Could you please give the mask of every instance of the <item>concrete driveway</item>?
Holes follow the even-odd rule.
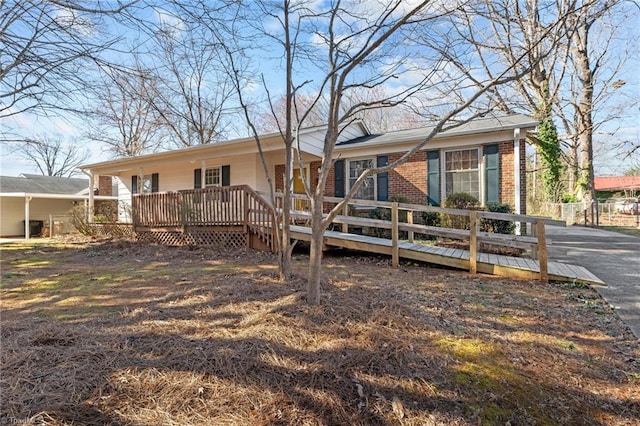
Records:
[[[548,247],[550,260],[575,264],[586,268],[606,283],[608,287],[595,287],[597,291],[616,311],[618,315],[630,328],[636,337],[640,338],[640,238],[595,228],[589,228],[576,226],[566,227],[546,226],[546,235],[553,243]]]

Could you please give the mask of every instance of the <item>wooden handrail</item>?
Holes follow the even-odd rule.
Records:
[[[469,270],[473,273],[477,272],[478,254],[481,242],[497,245],[530,249],[532,254],[532,258],[538,258],[540,267],[540,278],[543,282],[548,280],[546,241],[544,230],[545,224],[567,226],[564,222],[542,217],[482,211],[444,208],[407,203],[387,202],[355,199],[346,204],[342,212],[334,218],[333,222],[342,225],[342,232],[348,233],[348,225],[371,227],[391,230],[392,264],[397,266],[399,253],[398,239],[400,231],[408,232],[409,241],[413,242],[415,233],[440,236],[453,239],[469,241]],[[469,217],[470,230],[447,228],[416,224],[414,222],[414,212],[430,212]],[[507,234],[499,234],[480,231],[481,219],[501,220],[510,222],[531,223],[533,237]],[[349,216],[349,206],[361,206],[391,209],[391,220]],[[310,213],[303,211],[295,210],[291,212],[293,218],[310,218]],[[344,199],[335,197],[323,197],[324,202],[336,204]],[[399,222],[399,210],[407,211],[406,222]],[[292,194],[292,198],[299,200],[308,200],[308,196],[301,194]],[[275,193],[276,205],[280,205],[277,201],[285,194]]]
[[[499,220],[515,222],[530,223],[535,223],[539,220],[543,220],[546,225],[561,226],[566,226],[566,221],[557,220],[546,217],[483,211],[479,210],[477,212],[478,218]],[[468,217],[471,210],[447,208],[408,203],[398,203],[398,210],[403,210],[416,212],[429,212],[447,214]],[[362,206],[386,208],[391,209],[393,202],[356,199],[352,199],[348,204],[352,206]],[[338,203],[342,201],[342,198],[325,196],[322,200],[327,203]],[[304,194],[291,194],[293,199],[308,200],[308,197]],[[277,192],[273,194],[277,199],[283,197],[285,193]]]

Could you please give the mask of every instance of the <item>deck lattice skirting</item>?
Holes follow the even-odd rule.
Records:
[[[216,230],[216,227],[200,227],[194,228],[170,230],[139,229],[136,233],[138,241],[141,241],[171,246],[212,246],[236,249],[244,248],[248,246],[248,236],[243,229],[237,231],[227,230]]]

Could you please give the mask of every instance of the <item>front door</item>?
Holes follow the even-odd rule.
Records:
[[[293,173],[293,190],[294,194],[305,194],[304,184],[302,179],[301,170],[298,168],[294,168]],[[295,210],[308,210],[307,205],[307,199],[299,199],[295,198],[293,205]]]

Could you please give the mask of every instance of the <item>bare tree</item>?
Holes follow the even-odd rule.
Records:
[[[316,112],[324,112],[325,136],[317,181],[302,180],[310,200],[312,236],[308,281],[307,302],[314,304],[319,302],[323,234],[335,217],[354,196],[369,176],[388,171],[405,162],[440,132],[487,113],[497,107],[495,99],[490,93],[498,85],[512,83],[530,71],[524,60],[530,49],[524,47],[514,54],[516,59],[513,65],[503,65],[481,81],[475,81],[457,70],[452,61],[471,62],[469,41],[451,34],[446,17],[465,8],[457,4],[450,5],[426,0],[411,4],[398,0],[383,2],[337,1],[320,5],[316,2],[285,0],[281,2],[259,2],[254,9],[263,19],[246,19],[241,7],[223,22],[201,10],[188,9],[192,18],[217,29],[215,41],[224,46],[229,72],[261,155],[261,141],[251,114],[246,90],[251,50],[259,38],[243,38],[232,31],[236,26],[246,28],[248,23],[270,21],[270,29],[256,27],[281,53],[284,96],[274,99],[283,99],[284,115],[274,114],[274,121],[283,138],[285,153],[285,164],[282,235],[283,246],[289,242],[287,231],[291,201],[293,168],[303,169],[308,160],[299,145],[299,131]],[[325,187],[335,161],[335,147],[341,130],[370,110],[407,105],[433,124],[422,141],[391,164],[365,170],[350,188],[343,200],[327,213],[323,209]],[[304,101],[306,107],[296,110],[296,101],[305,88],[304,94],[314,94],[312,102]],[[272,180],[265,159],[261,156],[264,170],[273,192]],[[392,81],[397,82],[392,91],[382,90]],[[271,99],[269,85],[263,84],[267,98]],[[286,248],[281,254],[282,263],[288,258]]]
[[[107,150],[117,157],[132,157],[155,151],[162,144],[162,123],[156,110],[148,101],[150,95],[156,92],[155,85],[156,81],[152,78],[146,77],[149,73],[139,67],[127,71],[105,70],[105,82],[99,89],[98,98],[99,102],[92,115],[93,121],[87,134],[88,138],[105,145]]]
[[[619,89],[626,83],[621,78],[623,66],[633,50],[628,48],[612,48],[620,37],[618,28],[624,28],[623,21],[634,14],[625,12],[626,3],[618,0],[553,1],[537,0],[483,0],[477,7],[455,16],[462,21],[453,27],[470,42],[479,59],[473,63],[457,63],[458,69],[472,79],[479,74],[490,76],[504,64],[514,64],[519,51],[526,49],[528,53],[522,66],[532,69],[527,77],[492,90],[491,94],[502,110],[523,112],[533,115],[541,121],[539,136],[534,142],[541,158],[548,196],[557,196],[562,169],[566,167],[568,181],[566,187],[573,192],[579,186],[587,199],[593,198],[593,136],[597,129],[619,120],[624,114],[621,105],[628,111],[636,101],[625,97]],[[559,138],[556,123],[560,126],[564,134]],[[598,41],[592,40],[597,33]]]
[[[107,63],[100,55],[114,46],[119,37],[107,33],[103,20],[123,12],[133,1],[114,0],[106,6],[102,3],[62,0],[5,0],[0,3],[0,44],[2,51],[0,58],[0,118],[27,112],[37,113],[50,113],[62,110],[77,110],[87,81],[86,68],[97,63]]]
[[[405,105],[398,105],[394,107],[376,106],[360,111],[357,118],[362,120],[372,132],[377,133],[405,129],[424,125],[424,118]],[[317,99],[317,94],[305,93],[300,93],[295,95],[293,108],[294,112],[294,128],[299,126],[298,120],[301,116],[306,115],[304,127],[321,126],[325,124],[328,105],[325,98]],[[273,103],[268,110],[258,112],[256,120],[256,127],[262,132],[272,132],[278,130],[278,117],[284,117],[286,110],[286,97],[282,96]],[[390,95],[384,87],[380,86],[372,89],[360,89],[356,88],[345,95],[343,108],[349,109],[351,105],[363,105],[372,100],[388,99]]]
[[[229,106],[234,92],[226,72],[221,65],[219,57],[221,50],[206,26],[193,24],[175,15],[176,24],[162,23],[160,27],[153,30],[155,51],[149,77],[156,81],[155,90],[149,93],[148,100],[157,112],[166,128],[178,147],[206,144],[224,139],[229,124],[227,120],[234,110]]]
[[[407,161],[411,156],[426,145],[437,133],[483,114],[495,107],[487,93],[498,85],[515,81],[529,71],[526,66],[520,66],[529,49],[524,49],[518,55],[515,64],[506,66],[481,82],[471,81],[462,73],[452,71],[451,60],[463,60],[462,55],[470,47],[464,39],[452,38],[448,30],[439,33],[438,28],[445,28],[441,19],[465,7],[452,4],[448,10],[446,5],[427,1],[416,3],[409,7],[404,2],[389,2],[372,16],[370,10],[362,11],[349,2],[335,2],[322,16],[323,22],[322,41],[326,49],[323,76],[320,86],[330,101],[321,163],[317,185],[312,186],[305,182],[305,187],[311,200],[312,232],[307,301],[312,304],[319,303],[323,235],[328,226],[356,193],[369,176],[388,171]],[[385,166],[365,170],[350,188],[344,199],[327,213],[323,211],[324,189],[335,161],[335,146],[342,128],[353,120],[362,111],[378,107],[389,107],[401,104],[423,92],[427,87],[431,96],[440,94],[442,98],[433,103],[425,113],[434,123],[423,139],[397,160]],[[393,78],[400,78],[404,72],[412,76],[405,88],[385,98],[368,100],[343,108],[344,95],[355,88],[374,88],[382,86]],[[416,40],[421,32],[420,43],[407,44],[405,40]],[[449,55],[451,51],[459,53],[460,57]],[[390,66],[388,58],[394,58]],[[421,58],[414,64],[416,56]]]
[[[70,143],[65,143],[61,136],[36,136],[17,145],[17,153],[25,159],[32,163],[33,167],[38,170],[41,174],[47,176],[70,177],[74,175],[80,174],[78,167],[86,162],[89,157],[89,153],[86,149],[80,148],[74,144]]]
[[[577,185],[584,201],[596,200],[594,180],[594,147],[593,140],[598,128],[611,120],[620,118],[619,113],[597,116],[598,109],[602,110],[605,105],[624,83],[619,77],[622,65],[630,53],[616,49],[615,54],[610,48],[616,37],[619,23],[618,9],[625,6],[625,2],[617,0],[595,0],[575,2],[572,12],[567,23],[567,30],[569,34],[570,72],[566,73],[568,92],[561,98],[558,110],[570,140],[574,141],[572,146],[579,149],[579,153],[576,157],[578,168]],[[638,100],[634,99],[633,104],[637,105]],[[596,36],[600,36],[596,43]]]
[[[287,101],[286,95],[283,95],[269,104],[267,108],[256,113],[256,127],[261,132],[274,132],[279,130],[281,121],[286,117]],[[293,108],[294,121],[293,126],[296,127],[299,125],[298,120],[300,115],[310,110],[305,121],[305,127],[320,126],[324,124],[326,112],[322,111],[323,105],[320,103],[316,103],[313,109],[311,105],[315,100],[315,95],[300,93],[295,98]]]

